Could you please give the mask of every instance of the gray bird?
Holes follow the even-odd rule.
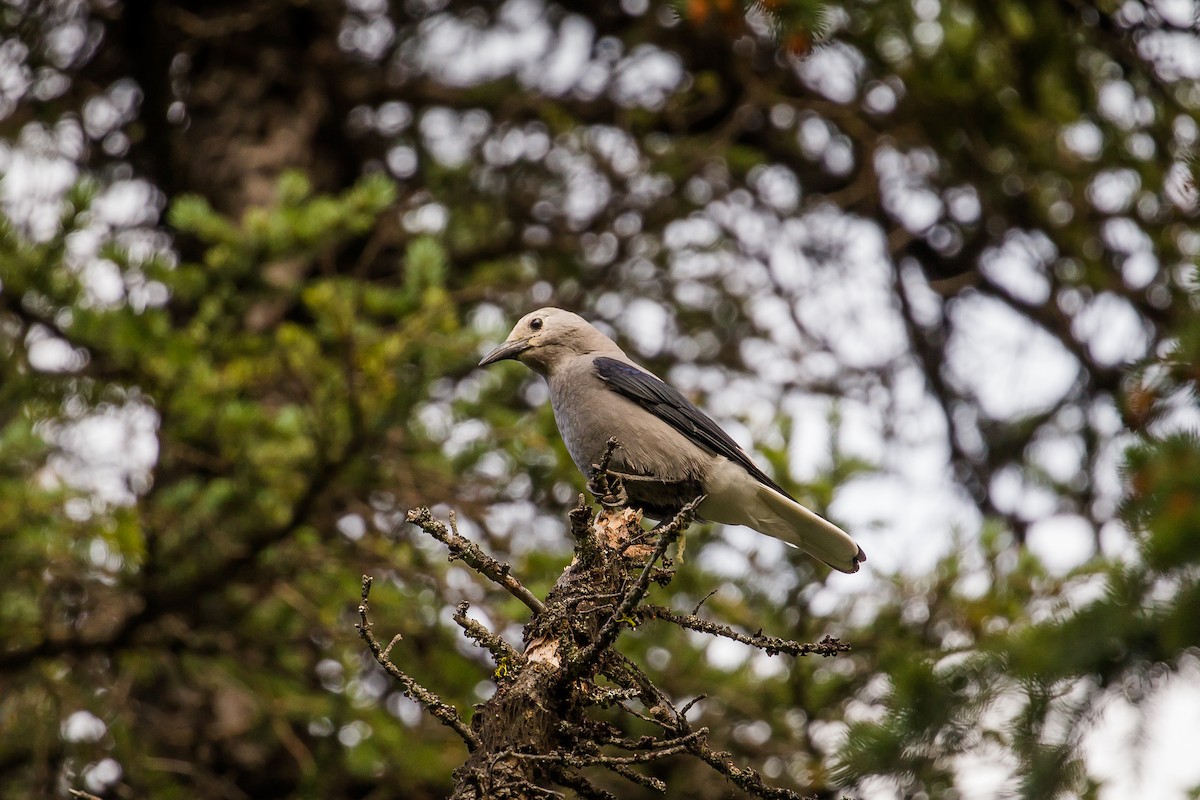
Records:
[[[609,465],[622,479],[631,503],[655,519],[665,519],[698,495],[706,495],[697,510],[699,518],[720,523],[744,525],[800,548],[840,572],[855,573],[867,555],[847,533],[803,506],[764,473],[718,425],[673,388],[631,360],[614,342],[577,314],[549,306],[530,313],[518,322],[504,343],[482,358],[480,367],[510,358],[520,361],[547,379],[556,423],[575,464],[588,478],[603,456],[610,436],[620,442]]]

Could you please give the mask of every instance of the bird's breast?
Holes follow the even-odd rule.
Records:
[[[689,480],[704,474],[704,469],[716,457],[699,447],[654,414],[613,391],[593,373],[550,377],[552,407],[560,433],[575,464],[584,475],[589,475],[592,466],[601,460],[609,437],[615,437],[620,445],[612,457],[613,469],[667,481]]]

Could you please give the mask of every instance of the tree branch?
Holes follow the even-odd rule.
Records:
[[[646,562],[637,580],[626,592],[621,602],[601,628],[593,642],[578,653],[565,676],[573,680],[591,669],[601,653],[607,650],[615,642],[622,624],[632,623],[632,614],[648,590],[655,566],[669,547],[690,524],[695,515],[695,508],[704,500],[703,495],[686,504],[669,523],[659,528],[659,541],[651,556]]]
[[[469,751],[475,751],[480,745],[479,739],[463,722],[456,708],[444,702],[439,696],[422,686],[396,666],[389,657],[393,645],[402,638],[399,634],[393,638],[386,649],[381,646],[372,631],[372,625],[368,617],[369,592],[374,578],[364,575],[362,579],[361,601],[358,608],[360,620],[356,627],[377,662],[399,683],[404,694],[424,706],[429,713],[458,734],[466,744]]]
[[[536,754],[509,752],[503,754],[523,759],[553,761],[576,767],[622,765],[630,765],[647,763],[663,758],[688,751],[697,743],[705,740],[709,732],[709,728],[701,728],[669,742],[662,742],[654,749],[628,756],[614,756],[559,752],[544,754]]]
[[[692,752],[716,771],[723,775],[738,787],[764,800],[816,800],[815,796],[801,794],[792,790],[770,786],[764,783],[757,771],[748,767],[739,767],[730,760],[728,753],[713,750],[702,742],[698,742],[690,748]]]
[[[709,727],[693,729],[686,716],[696,699],[679,709],[645,672],[613,647],[624,625],[657,618],[706,634],[728,638],[769,653],[836,655],[850,648],[828,637],[813,645],[757,634],[743,634],[726,625],[642,603],[652,582],[667,583],[674,574],[665,554],[690,523],[703,496],[686,504],[667,522],[648,532],[643,529],[639,512],[620,506],[620,480],[598,465],[592,473],[602,508],[594,517],[584,502],[570,513],[570,525],[577,542],[574,557],[543,602],[533,597],[508,569],[459,534],[452,514],[449,527],[434,519],[426,507],[410,511],[407,519],[450,547],[450,555],[519,598],[534,612],[524,631],[525,650],[522,654],[485,626],[467,616],[468,604],[459,604],[452,618],[478,646],[489,651],[498,664],[495,695],[477,707],[469,729],[455,710],[397,668],[372,636],[366,610],[370,578],[364,578],[359,631],[379,663],[400,682],[404,691],[465,740],[472,754],[454,773],[456,785],[451,800],[484,800],[495,797],[561,797],[551,786],[564,787],[589,800],[609,800],[614,796],[586,779],[579,770],[598,767],[659,793],[669,790],[664,780],[634,770],[665,758],[692,754],[750,795],[769,800],[800,800],[797,792],[767,786],[755,770],[737,764],[708,744]],[[654,726],[660,734],[627,739],[611,721],[589,716],[595,707],[613,709]],[[602,675],[611,685],[598,684]]]
[[[469,602],[463,601],[458,606],[452,618],[463,629],[466,636],[491,653],[501,671],[506,670],[518,662],[523,661],[523,656],[499,636],[491,631],[481,623],[468,617],[466,613],[469,608]]]
[[[837,639],[827,636],[817,643],[805,643],[762,635],[761,631],[752,635],[743,634],[728,626],[705,620],[694,615],[678,614],[663,606],[651,605],[642,605],[636,612],[639,621],[652,620],[661,620],[670,622],[684,628],[730,639],[763,651],[768,655],[777,655],[783,653],[795,656],[804,656],[812,654],[830,657],[851,650],[850,646]]]
[[[427,506],[408,511],[405,519],[448,546],[450,560],[461,560],[469,566],[502,587],[536,613],[545,612],[545,605],[522,584],[510,574],[511,566],[496,560],[486,554],[475,544],[458,533],[455,512],[450,512],[450,528],[434,518]]]

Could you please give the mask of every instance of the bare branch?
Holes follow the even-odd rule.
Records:
[[[396,666],[389,658],[390,649],[401,638],[398,634],[384,651],[372,631],[372,625],[368,617],[368,601],[373,578],[364,575],[362,579],[361,599],[359,609],[360,622],[355,624],[360,636],[367,644],[377,662],[399,683],[404,694],[424,706],[429,713],[458,734],[466,744],[469,751],[473,751],[479,747],[479,739],[464,723],[455,707],[442,701],[438,695],[422,686]]]
[[[612,800],[612,794],[592,784],[579,770],[599,767],[656,792],[667,792],[667,782],[634,769],[672,756],[692,754],[748,794],[767,800],[800,800],[802,794],[766,785],[755,770],[740,765],[708,744],[709,728],[693,728],[686,715],[703,694],[679,707],[643,670],[614,648],[623,626],[658,619],[711,635],[728,638],[770,653],[835,655],[850,648],[828,637],[813,645],[742,631],[661,606],[641,605],[652,582],[667,583],[674,573],[666,554],[693,518],[702,496],[686,504],[672,519],[646,533],[637,510],[613,505],[622,479],[597,465],[594,476],[606,477],[600,513],[595,516],[583,499],[569,517],[576,543],[575,556],[543,602],[533,596],[501,565],[459,534],[452,513],[449,526],[435,520],[425,507],[409,512],[407,519],[450,547],[451,559],[460,559],[519,598],[534,611],[524,630],[525,650],[523,654],[468,614],[468,603],[460,603],[452,617],[471,640],[491,653],[499,666],[496,693],[478,709],[469,730],[453,710],[396,668],[372,636],[366,614],[369,579],[364,579],[360,630],[376,657],[413,697],[466,740],[473,753],[455,772],[454,800],[482,800],[495,796],[560,797],[557,787],[569,789],[585,800]],[[658,729],[660,735],[626,739],[614,723],[590,717],[589,708],[615,708]],[[607,456],[618,445],[610,441]]]
[[[698,614],[702,605],[719,591],[720,587],[716,587],[708,593],[696,604],[691,613],[694,616]]]
[[[555,761],[569,766],[578,767],[620,765],[624,766],[647,763],[691,750],[693,746],[704,741],[709,733],[708,728],[701,728],[656,749],[628,756],[610,756],[606,755],[566,752],[558,752],[543,754],[520,753],[510,751],[500,754],[517,758],[538,761]]]
[[[661,793],[665,793],[668,789],[666,783],[660,779],[652,776],[643,775],[629,767],[624,765],[614,764],[605,764],[604,767],[629,781]]]
[[[556,765],[551,768],[551,773],[555,780],[562,785],[575,790],[578,795],[585,800],[618,800],[615,796],[608,792],[594,786],[582,776]]]
[[[757,771],[748,767],[739,767],[730,760],[728,753],[713,750],[702,742],[698,742],[690,748],[693,753],[740,788],[764,800],[815,800],[814,796],[801,794],[788,789],[769,786],[763,782]]]
[[[741,633],[728,626],[705,620],[694,615],[679,614],[663,606],[651,605],[644,605],[635,610],[639,622],[647,620],[664,620],[688,629],[730,639],[763,651],[768,655],[777,655],[783,653],[795,656],[804,656],[812,654],[830,657],[851,650],[850,646],[834,638],[826,636],[818,643],[803,643],[770,636],[763,636],[761,632],[751,635]]]
[[[636,582],[627,591],[623,599],[597,634],[593,642],[579,652],[566,672],[570,678],[580,677],[593,666],[601,653],[609,649],[619,634],[620,626],[631,622],[633,613],[648,589],[657,562],[664,556],[667,549],[691,522],[695,515],[695,510],[705,497],[700,496],[683,506],[670,522],[659,528],[659,541],[653,553],[646,563]]]
[[[626,750],[659,750],[684,745],[688,745],[702,737],[708,736],[708,728],[701,728],[680,736],[666,739],[650,736],[645,736],[633,741],[617,738],[609,739],[604,744],[619,747]]]
[[[499,636],[491,631],[481,623],[467,616],[469,602],[463,601],[457,608],[451,619],[462,627],[466,636],[490,652],[493,656],[498,666],[504,669],[515,665],[525,659],[516,650]]]
[[[405,519],[414,524],[449,547],[450,560],[461,560],[469,566],[502,587],[536,613],[545,612],[545,605],[511,574],[511,565],[498,561],[485,553],[475,544],[458,533],[454,511],[450,516],[452,529],[434,518],[427,506],[409,510]]]
[[[687,713],[691,710],[691,708],[708,697],[708,694],[701,694],[688,701],[679,711],[679,716],[686,720]]]
[[[615,651],[609,653],[600,673],[621,687],[636,688],[638,692],[637,698],[649,709],[657,711],[654,717],[647,716],[634,711],[623,704],[621,706],[624,711],[659,727],[670,733],[687,732],[686,722],[672,703],[653,681],[634,663],[622,654]]]

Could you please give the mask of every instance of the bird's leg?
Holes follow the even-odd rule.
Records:
[[[592,471],[586,485],[587,490],[594,496],[599,499],[607,495],[609,490],[609,482],[607,473],[597,472],[597,465],[593,465]]]
[[[616,437],[611,437],[607,441],[605,451],[599,463],[593,465],[587,484],[587,488],[605,508],[614,508],[627,506],[629,499],[621,478],[609,469],[613,452],[620,446]]]
[[[592,477],[588,482],[588,489],[597,499],[600,504],[607,509],[621,508],[629,506],[629,499],[621,475],[611,472],[598,473],[594,471]]]

